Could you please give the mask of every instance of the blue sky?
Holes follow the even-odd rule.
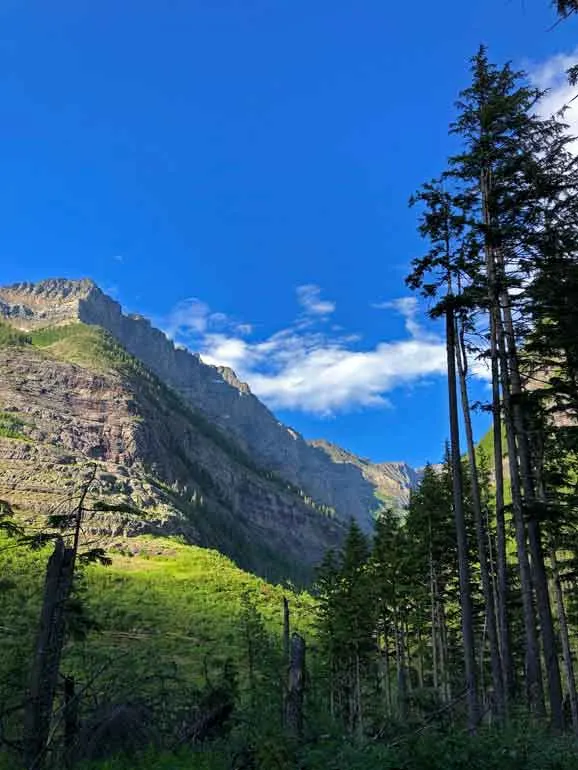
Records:
[[[92,277],[128,310],[141,312],[211,361],[230,362],[282,419],[309,437],[323,436],[375,460],[403,459],[414,464],[438,460],[447,431],[442,346],[434,331],[408,299],[403,280],[410,259],[422,250],[406,200],[419,184],[439,172],[451,147],[447,132],[458,90],[467,83],[467,60],[482,41],[498,63],[509,59],[530,69],[538,81],[555,87],[551,99],[554,107],[566,93],[558,74],[578,43],[577,21],[557,25],[547,0],[503,0],[390,3],[379,0],[125,0],[3,1],[0,5],[0,283],[56,276]]]

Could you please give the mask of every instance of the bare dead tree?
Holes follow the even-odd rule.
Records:
[[[285,722],[288,732],[296,738],[300,738],[303,730],[303,706],[305,686],[305,661],[306,647],[305,640],[298,634],[294,633],[291,637],[287,695],[285,707]]]

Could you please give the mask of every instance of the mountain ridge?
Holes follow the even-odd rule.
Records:
[[[407,504],[410,491],[419,478],[419,473],[404,463],[372,463],[328,442],[306,440],[297,432],[281,423],[270,411],[228,367],[214,367],[204,363],[198,355],[176,345],[141,314],[124,314],[119,303],[109,297],[90,279],[48,279],[37,283],[19,283],[0,288],[0,317],[21,330],[30,331],[77,321],[105,329],[122,346],[222,430],[231,435],[256,463],[301,489],[319,504],[333,508],[342,519],[355,518],[365,531],[370,531],[376,512],[386,504],[400,509]]]

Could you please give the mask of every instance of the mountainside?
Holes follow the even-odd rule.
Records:
[[[350,471],[357,479],[359,471],[370,486],[367,496],[360,501],[367,510],[372,510],[375,505],[376,498],[385,505],[389,505],[395,508],[402,508],[409,503],[410,491],[418,485],[422,473],[403,462],[395,462],[373,463],[327,441],[321,439],[308,442],[310,446],[323,451],[330,458],[331,462],[336,468],[336,473],[345,475],[349,469],[356,469]],[[332,484],[332,479],[330,475],[327,481],[328,485]]]
[[[0,316],[19,329],[32,330],[76,321],[104,328],[131,354],[142,362],[165,383],[175,389],[194,409],[198,410],[235,440],[256,465],[276,473],[303,491],[317,503],[334,509],[342,519],[354,517],[364,529],[370,530],[375,511],[385,504],[399,507],[405,504],[417,477],[415,471],[402,463],[384,463],[376,465],[323,442],[307,442],[299,434],[282,424],[251,392],[247,385],[239,381],[233,371],[225,367],[215,367],[204,364],[199,356],[177,347],[143,316],[123,314],[120,305],[108,297],[90,280],[77,281],[54,279],[34,284],[26,283],[0,288]]]
[[[180,535],[188,542],[214,547],[234,558],[242,566],[272,578],[306,576],[328,546],[339,544],[344,527],[306,502],[288,484],[259,469],[242,450],[127,353],[104,330],[75,323],[7,340],[0,347],[0,498],[8,501],[30,523],[53,510],[69,511],[87,471],[87,460],[96,464],[96,475],[90,498],[139,508],[137,513],[92,513],[86,521],[85,536],[90,539],[105,537],[110,544],[125,548],[129,537],[146,533]]]

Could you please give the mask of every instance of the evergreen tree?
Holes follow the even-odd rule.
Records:
[[[408,285],[436,301],[431,316],[445,315],[454,495],[458,541],[463,554],[468,548],[459,499],[464,500],[459,454],[455,369],[457,363],[469,460],[470,501],[475,523],[478,559],[488,625],[495,696],[501,701],[502,679],[511,695],[514,679],[509,637],[505,486],[502,464],[502,431],[505,436],[524,621],[527,694],[532,709],[540,715],[544,711],[540,647],[541,640],[552,723],[559,728],[562,723],[562,697],[556,633],[545,554],[544,513],[555,490],[549,490],[544,478],[543,445],[557,414],[576,414],[578,349],[575,334],[578,279],[575,262],[578,251],[578,166],[568,147],[571,140],[561,117],[540,118],[537,107],[543,93],[527,85],[524,74],[491,65],[483,47],[472,60],[472,84],[459,95],[458,116],[450,130],[462,141],[461,151],[451,158],[441,181],[424,185],[416,199],[425,206],[419,230],[431,241],[428,255],[414,262]],[[473,351],[465,336],[478,336],[486,322],[488,347],[480,351],[491,363],[494,428],[496,600],[487,555],[487,536],[472,435],[467,380],[468,358]],[[547,381],[548,391],[535,395],[538,380]],[[495,628],[493,603],[497,603],[499,635]]]
[[[532,273],[539,247],[537,235],[543,220],[543,198],[550,186],[560,184],[549,171],[557,167],[563,145],[560,140],[560,125],[554,120],[543,120],[536,116],[536,105],[542,93],[525,85],[522,74],[513,72],[509,66],[499,69],[490,64],[482,47],[472,62],[472,85],[464,91],[458,104],[460,113],[452,130],[463,139],[464,151],[450,160],[450,177],[469,198],[470,229],[485,257],[485,275],[481,275],[480,289],[485,289],[490,320],[490,335],[493,360],[494,391],[500,388],[508,448],[512,497],[526,626],[527,674],[530,701],[539,713],[542,707],[540,665],[532,591],[534,587],[540,623],[552,719],[558,726],[561,722],[561,691],[555,636],[539,522],[536,512],[536,489],[532,466],[528,418],[524,408],[524,394],[519,349],[527,328],[527,276]],[[531,557],[527,553],[526,537]]]
[[[430,241],[430,249],[426,256],[413,262],[414,271],[408,278],[409,285],[415,289],[420,289],[425,296],[434,296],[445,289],[445,294],[429,313],[434,317],[443,314],[445,318],[446,340],[446,355],[448,375],[449,416],[453,502],[457,541],[466,685],[468,701],[469,728],[472,732],[477,725],[479,708],[476,678],[476,660],[466,524],[463,503],[464,499],[459,430],[458,401],[456,378],[456,360],[458,345],[456,334],[456,312],[461,299],[454,294],[454,276],[460,271],[465,255],[461,239],[464,221],[458,207],[460,202],[443,189],[439,182],[424,185],[414,202],[421,201],[425,207],[420,226],[420,233]],[[435,283],[425,283],[428,276],[433,276]]]
[[[578,13],[578,0],[554,0],[554,4],[558,13],[562,18],[566,18],[574,13]]]
[[[331,699],[333,713],[340,717],[351,734],[360,737],[363,732],[363,679],[374,650],[375,614],[371,576],[368,567],[370,551],[367,539],[353,519],[344,546],[339,555],[329,554],[321,565],[317,585],[319,596],[319,612],[318,619],[322,641],[330,659]]]
[[[459,602],[456,591],[458,559],[452,508],[452,496],[449,463],[440,471],[436,471],[430,464],[425,467],[420,485],[411,495],[405,526],[407,543],[410,554],[409,568],[413,577],[411,591],[415,591],[416,584],[422,586],[422,590],[427,596],[423,601],[429,608],[431,678],[432,686],[442,702],[450,702],[452,697],[452,684],[456,671],[463,672],[463,662],[451,660],[448,621],[448,612],[451,605]]]
[[[413,563],[417,571],[411,575],[411,585],[408,570],[409,544],[398,516],[390,510],[386,510],[377,518],[371,558],[371,568],[372,586],[376,603],[376,617],[380,652],[385,664],[385,686],[387,710],[391,711],[393,705],[390,658],[395,659],[397,713],[400,718],[405,718],[408,702],[408,678],[412,675],[408,669],[408,642],[406,630],[409,619],[409,606],[411,599],[416,600],[416,588],[419,584],[419,569],[421,565]]]

